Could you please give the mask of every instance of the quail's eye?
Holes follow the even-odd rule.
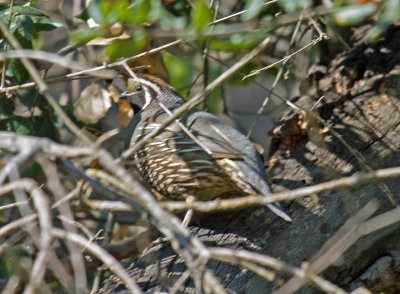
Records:
[[[139,85],[136,87],[136,91],[141,91],[142,90],[142,86],[140,85]]]

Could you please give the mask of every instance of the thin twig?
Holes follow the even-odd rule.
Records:
[[[20,60],[30,74],[31,78],[35,81],[38,87],[38,91],[45,97],[47,101],[69,129],[79,138],[88,145],[92,144],[91,140],[83,133],[69,117],[59,105],[53,96],[50,95],[47,91],[47,86],[41,77],[38,71],[30,60],[26,58],[20,58]],[[18,41],[10,32],[4,24],[0,18],[0,29],[3,34],[9,42],[13,47],[13,48],[18,50],[23,49]]]
[[[17,274],[13,274],[8,280],[6,285],[5,286],[2,290],[1,294],[14,294],[19,288],[22,281],[21,282],[21,277]]]
[[[257,111],[256,117],[253,122],[247,133],[247,138],[250,138],[252,132],[256,125],[259,118],[267,105],[268,102],[270,97],[267,95],[263,102],[261,106]],[[299,30],[301,22],[303,21],[303,13],[302,13],[301,13],[298,21],[293,31],[293,33],[289,43],[289,47],[286,52],[286,55],[289,54],[290,50],[294,44],[296,39],[297,34]],[[288,60],[284,61],[277,74],[271,87],[270,91],[274,91],[280,80],[285,69],[285,66]],[[245,78],[244,76],[243,79]]]
[[[160,206],[170,211],[181,211],[191,209],[201,212],[206,212],[226,210],[237,209],[253,206],[264,206],[273,203],[283,201],[289,201],[314,194],[332,190],[336,190],[349,188],[355,185],[359,185],[384,180],[390,178],[400,177],[400,167],[383,169],[368,173],[363,173],[330,181],[307,187],[300,188],[289,191],[269,194],[268,197],[256,195],[253,195],[231,199],[220,199],[209,201],[197,201],[190,203],[179,201],[168,201],[160,202]],[[103,211],[132,211],[131,207],[115,199],[114,201],[98,200],[90,200],[85,203],[93,209]]]
[[[233,209],[239,209],[251,206],[264,206],[272,203],[284,201],[289,201],[310,195],[327,191],[349,188],[355,185],[359,185],[384,180],[390,178],[400,177],[400,166],[394,168],[382,169],[367,173],[363,173],[326,182],[285,192],[273,193],[267,197],[263,196],[253,195],[231,199],[220,199],[209,201],[197,201],[190,203],[182,201],[168,201],[160,202],[160,206],[170,211],[181,211],[191,209],[201,212],[219,211]],[[116,211],[133,211],[126,204],[114,201],[89,200],[94,209]]]
[[[252,71],[251,73],[243,77],[243,80],[253,76],[257,75],[263,71],[267,70],[275,66],[280,63],[285,62],[294,56],[310,47],[315,45],[323,40],[327,38],[327,36],[325,35],[323,35],[313,40],[309,43],[298,50],[273,63],[260,69]]]
[[[20,218],[1,227],[0,228],[0,237],[6,236],[14,230],[22,228],[26,226],[32,225],[36,225],[36,221],[38,218],[37,214],[29,214],[31,215],[27,215]]]
[[[84,76],[81,75],[90,75],[91,72],[99,72],[103,70],[116,67],[120,67],[125,62],[130,62],[144,56],[150,55],[174,46],[184,43],[182,40],[177,40],[158,47],[125,59],[117,62],[84,70],[68,74],[64,76],[51,79],[44,81],[47,83],[55,83],[66,80],[70,79],[87,78]],[[36,81],[20,85],[12,86],[4,88],[0,88],[0,93],[11,92],[19,90],[37,86]]]
[[[26,149],[33,149],[37,146],[44,152],[50,156],[65,158],[74,158],[84,156],[89,156],[93,155],[93,149],[88,147],[79,147],[60,144],[53,141],[47,138],[43,138],[23,135],[12,132],[0,131],[0,149],[15,153],[18,152],[26,151]]]
[[[35,145],[31,147],[33,148],[26,149],[22,151],[21,151],[16,155],[11,158],[7,163],[0,171],[0,184],[4,183],[4,182],[13,168],[17,168],[20,169],[30,161],[35,155],[39,150],[38,146],[36,145]]]
[[[272,95],[278,98],[293,109],[300,110],[300,108],[298,107],[290,101],[277,93],[271,89],[267,88],[263,83],[256,80],[251,80],[253,81],[251,82],[256,84],[267,92],[268,92],[268,95]],[[220,64],[228,68],[232,67],[228,64],[222,61],[216,57],[210,54],[208,54],[208,57],[214,60]],[[246,75],[243,71],[239,70],[238,73],[239,74],[243,77]],[[189,44],[188,44],[189,46],[191,45]]]
[[[117,73],[116,71],[109,69],[105,69],[94,71],[90,68],[86,68],[80,63],[73,61],[68,58],[49,52],[45,51],[24,49],[15,50],[6,52],[0,52],[0,60],[13,59],[21,59],[23,58],[37,60],[41,60],[67,68],[73,70],[81,71],[88,75],[98,78],[105,79],[111,79],[115,77]]]
[[[217,87],[255,57],[270,44],[270,37],[266,37],[258,46],[245,56],[238,62],[229,69],[223,73],[216,79],[208,85],[206,89],[203,92],[196,95],[189,101],[180,107],[175,110],[172,115],[168,118],[157,128],[151,132],[143,138],[133,146],[127,150],[121,155],[122,159],[127,159],[142,148],[167,127],[184,113],[197,105],[203,101],[205,95],[209,94]]]
[[[341,294],[345,294],[346,292],[335,285],[321,278],[317,279],[314,278],[310,279],[310,274],[302,269],[292,266],[284,262],[269,256],[244,250],[238,250],[223,248],[211,247],[213,248],[208,248],[210,253],[210,257],[214,259],[229,263],[235,265],[242,265],[242,261],[258,264],[269,267],[277,271],[284,272],[303,279],[309,279],[314,282],[316,286],[325,291],[331,293]],[[325,281],[322,285],[321,281]],[[250,270],[254,269],[251,266]]]
[[[77,234],[54,228],[50,232],[54,237],[65,240],[69,240],[85,248],[92,254],[102,261],[105,265],[123,281],[127,288],[131,293],[142,293],[141,289],[137,285],[123,266],[112,256],[108,252],[98,245],[94,243],[89,242],[89,240]]]
[[[220,23],[233,18],[241,15],[247,12],[249,10],[247,9],[248,10],[243,10],[232,14],[214,21],[209,24],[210,25],[211,25],[215,24]],[[258,8],[261,8],[278,2],[280,0],[271,0],[271,1],[264,3]]]
[[[75,74],[68,74],[63,76],[51,78],[45,80],[45,83],[50,84],[68,81],[68,80],[81,79],[85,79],[92,78],[84,75],[80,76],[81,75],[76,76]],[[0,94],[5,93],[11,93],[19,90],[24,89],[32,88],[36,86],[36,82],[28,82],[23,84],[0,88]]]
[[[44,203],[49,199],[44,193],[41,188],[37,186],[36,182],[30,179],[20,180],[19,170],[13,169],[9,176],[11,182],[9,187],[16,182],[19,184],[24,184],[27,186],[15,186],[13,191],[16,201],[23,201],[28,199],[27,191],[33,199],[37,199],[34,202],[38,217],[41,219],[40,228],[47,230],[46,228],[51,225],[49,219],[48,205]],[[36,221],[27,225],[23,228],[30,236],[35,246],[41,250],[43,255],[47,255],[48,257],[46,261],[50,269],[66,289],[70,288],[72,284],[72,280],[69,274],[65,271],[63,266],[53,249],[49,245],[51,238],[48,234],[48,232],[43,233],[38,227]],[[32,210],[30,206],[27,205],[18,207],[20,211],[21,215],[30,215]],[[27,291],[33,290],[33,287],[28,287]],[[39,259],[38,262],[42,262]]]
[[[174,294],[178,292],[178,291],[182,291],[180,289],[180,287],[187,281],[191,274],[191,272],[190,270],[186,270],[173,285],[170,289],[169,292],[169,294]]]
[[[7,59],[5,58],[3,62],[3,65],[1,75],[0,89],[4,88],[6,75],[7,63]],[[14,3],[14,0],[10,0],[9,13],[7,26],[7,29],[9,29],[11,24],[13,7]],[[8,42],[6,42],[4,46],[4,51],[6,52],[8,49]]]
[[[358,231],[359,225],[371,216],[375,212],[378,207],[377,203],[373,201],[370,201],[352,217],[329,239],[325,243],[318,253],[315,255],[310,263],[307,267],[306,271],[316,275],[328,267],[334,262],[351,246],[362,236]],[[275,294],[293,293],[303,285],[306,283],[303,277],[293,277],[275,292]]]
[[[275,280],[276,276],[275,272],[266,269],[252,262],[244,261],[246,260],[241,260],[240,263],[241,266],[250,270],[266,280],[271,282]]]
[[[15,202],[5,205],[0,206],[0,211],[14,208],[18,207],[20,205],[24,205],[28,204],[28,201],[22,201],[20,202]]]
[[[219,199],[205,202],[196,201],[191,203],[169,201],[161,202],[162,207],[171,211],[180,211],[190,209],[197,211],[205,212],[230,209],[238,209],[251,206],[272,204],[270,203],[285,201],[290,201],[302,197],[326,191],[342,189],[357,185],[380,181],[390,178],[400,177],[400,167],[395,167],[393,168],[382,169],[371,172],[350,176],[310,186],[283,192],[270,194],[268,197],[258,196],[251,195],[251,196],[222,200]]]
[[[234,34],[253,32],[261,27],[267,27],[271,29],[268,31],[274,31],[281,27],[290,25],[295,23],[298,21],[300,13],[298,11],[290,14],[285,13],[275,18],[270,17],[262,19],[258,22],[233,23],[224,25],[224,27],[215,28],[210,27],[202,33],[204,37],[211,37],[218,38],[230,36]],[[152,36],[154,38],[162,40],[166,40],[175,39],[183,35],[185,29],[173,30],[163,30],[157,27],[149,30],[149,32]],[[323,5],[305,9],[309,14],[315,17],[322,16],[330,14],[334,11],[334,7],[328,7],[324,5]]]
[[[227,292],[225,288],[223,286],[218,278],[213,271],[207,269],[207,270],[204,271],[203,286],[204,289],[206,293],[226,294]]]
[[[82,75],[83,74],[87,74],[88,72],[101,70],[109,68],[118,67],[123,66],[124,63],[129,63],[135,60],[145,56],[154,54],[158,52],[177,45],[185,43],[184,42],[184,41],[180,39],[173,41],[166,44],[141,53],[131,57],[124,59],[120,61],[109,64],[102,66],[95,67],[90,69],[78,72],[73,73],[74,76]],[[71,76],[73,74],[71,74],[67,76]]]
[[[64,195],[68,194],[61,182],[56,165],[42,153],[37,156],[37,162],[40,164],[43,171],[46,176],[48,189],[52,192],[56,200],[64,200]],[[77,245],[67,239],[66,244],[69,254],[73,271],[75,286],[75,291],[78,293],[87,291],[87,280],[83,256],[79,252]],[[60,214],[58,219],[61,219],[63,226],[68,232],[76,233],[76,227],[70,224],[74,219],[74,214],[68,202],[62,201],[57,203],[57,209]],[[51,231],[51,228],[46,229]]]

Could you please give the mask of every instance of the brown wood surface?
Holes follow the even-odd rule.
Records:
[[[314,67],[305,85],[306,90],[296,103],[305,107],[312,105],[324,94],[325,98],[318,109],[335,131],[340,134],[347,143],[361,154],[366,164],[373,169],[400,166],[400,26],[390,28],[384,37],[376,43],[368,44],[361,39],[365,34],[364,29],[360,29],[350,50],[339,54],[328,64]],[[370,200],[375,199],[379,205],[376,215],[394,207],[379,185],[373,183],[336,191],[331,191],[283,204],[294,223],[287,223],[277,218],[265,208],[249,208],[244,210],[202,215],[192,222],[192,232],[207,245],[251,250],[275,257],[299,267],[303,261],[309,261],[323,245],[344,223]],[[269,171],[273,192],[289,190],[352,175],[362,170],[358,161],[352,153],[329,132],[325,133],[320,125],[311,123],[306,144],[301,146],[279,146],[272,155]],[[323,272],[323,277],[347,290],[364,284],[374,291],[382,291],[382,286],[385,293],[400,293],[398,278],[400,270],[399,263],[390,260],[399,260],[395,252],[400,250],[400,224],[394,224],[359,240],[332,266]],[[130,270],[135,279],[143,289],[149,291],[166,291],[182,273],[185,269],[181,259],[165,243],[149,249],[146,255],[131,265]],[[282,275],[270,283],[244,269],[217,262],[210,262],[208,267],[215,271],[221,282],[231,293],[271,293],[290,277]],[[387,275],[392,284],[376,279],[360,278],[376,261],[385,256],[391,275]],[[400,203],[400,179],[392,179],[383,182],[396,201]],[[111,279],[104,285],[104,291],[117,293],[124,288]],[[302,288],[301,293],[321,293],[316,288],[308,285]],[[194,293],[192,282],[188,282],[184,293]],[[284,117],[292,116],[290,111]]]

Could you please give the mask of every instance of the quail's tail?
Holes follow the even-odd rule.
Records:
[[[292,218],[284,212],[282,208],[280,208],[280,205],[272,204],[268,204],[267,207],[274,213],[283,219],[288,222],[292,222]]]

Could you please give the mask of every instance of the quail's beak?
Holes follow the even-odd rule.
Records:
[[[131,93],[127,91],[125,91],[121,93],[120,98],[124,98],[125,99],[129,97],[130,95],[131,97]]]

